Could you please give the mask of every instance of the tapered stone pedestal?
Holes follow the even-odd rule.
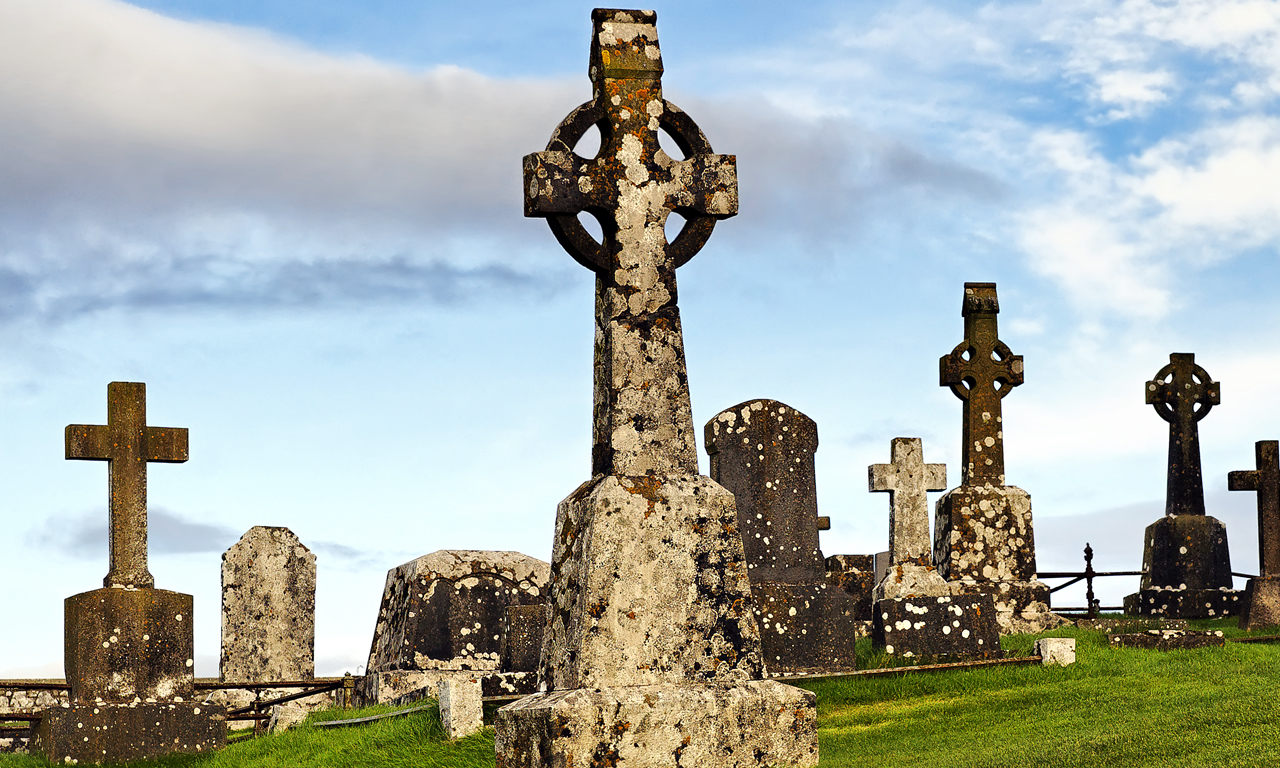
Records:
[[[1233,588],[1226,529],[1221,521],[1207,515],[1187,514],[1167,516],[1148,526],[1145,533],[1143,568],[1145,572],[1139,592],[1126,596],[1124,603],[1126,613],[1132,615],[1164,616],[1174,618],[1217,618],[1240,613],[1243,594]]]
[[[1280,577],[1261,577],[1248,580],[1243,608],[1240,614],[1239,627],[1249,631],[1263,627],[1280,625]]]

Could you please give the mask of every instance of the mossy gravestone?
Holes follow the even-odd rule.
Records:
[[[653,11],[596,9],[593,18],[590,73],[595,98],[574,111],[554,133],[546,151],[525,156],[525,215],[547,217],[562,247],[596,274],[593,476],[559,505],[553,546],[551,604],[540,669],[542,692],[502,708],[495,722],[497,765],[501,768],[544,766],[809,766],[818,763],[814,694],[760,678],[762,671],[760,643],[733,494],[698,473],[675,272],[702,247],[717,220],[737,212],[736,166],[734,157],[715,154],[696,124],[661,96],[662,63]],[[572,147],[593,126],[602,132],[596,158],[576,156]],[[601,221],[603,243],[595,242],[576,217],[585,210]],[[688,219],[680,234],[669,244],[663,228],[673,210]],[[686,159],[672,159],[658,144],[659,129],[670,133]]]
[[[34,733],[32,748],[53,762],[114,763],[156,757],[175,752],[202,752],[226,744],[225,708],[195,701],[192,596],[154,588],[154,580],[147,568],[147,516],[146,479],[148,462],[185,462],[188,457],[188,430],[146,426],[146,384],[113,381],[108,387],[108,425],[73,425],[66,427],[66,459],[108,460],[110,481],[110,569],[102,588],[67,598],[65,606],[65,673],[71,688],[69,706],[46,709]]]

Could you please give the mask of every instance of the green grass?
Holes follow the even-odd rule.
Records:
[[[1077,664],[1064,668],[1029,665],[870,678],[836,678],[807,681],[801,685],[818,693],[819,735],[823,768],[870,765],[883,766],[945,765],[949,768],[1021,767],[1222,768],[1280,765],[1280,644],[1228,644],[1223,648],[1163,652],[1108,648],[1105,633],[1062,628],[1045,636],[1077,637]],[[445,738],[435,708],[351,728],[319,729],[310,724],[322,719],[349,719],[391,710],[381,707],[355,711],[332,710],[314,714],[307,724],[278,735],[251,739],[247,730],[233,735],[233,743],[215,755],[181,756],[134,764],[135,768],[184,767],[397,768],[406,767],[490,768],[494,765],[492,728],[452,744]],[[1009,655],[1030,655],[1035,637],[1019,634],[1001,639]],[[0,754],[0,768],[48,767],[42,759]],[[890,661],[860,641],[858,652],[861,667],[888,666]],[[1192,622],[1194,628],[1221,629],[1227,637],[1242,635],[1232,619]],[[1278,627],[1250,634],[1280,634]]]

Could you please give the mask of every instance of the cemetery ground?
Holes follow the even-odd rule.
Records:
[[[1109,648],[1105,632],[1065,628],[1038,635],[1009,635],[1001,640],[1007,656],[1030,656],[1035,637],[1076,637],[1077,662],[1065,668],[1034,664],[885,676],[814,679],[797,683],[818,693],[820,766],[944,764],[956,768],[998,766],[1074,767],[1195,766],[1259,766],[1280,764],[1280,706],[1273,692],[1280,686],[1280,643],[1228,643],[1223,647],[1168,652]],[[183,767],[232,768],[295,766],[302,768],[445,766],[463,768],[494,766],[493,729],[450,743],[445,735],[434,706],[410,714],[346,728],[317,728],[312,723],[392,711],[390,707],[316,713],[303,725],[280,734],[249,738],[249,731],[232,732],[232,744],[214,755],[173,755],[163,759],[130,764],[138,768]],[[1193,628],[1220,630],[1229,638],[1280,634],[1280,626],[1242,633],[1233,618],[1191,621]],[[875,653],[867,640],[859,641],[858,666],[863,669],[901,665],[902,660]],[[0,768],[32,768],[49,765],[43,759],[20,755],[0,755]],[[486,705],[486,721],[491,723],[496,704]]]

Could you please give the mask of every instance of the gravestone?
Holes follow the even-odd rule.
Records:
[[[289,528],[254,526],[222,555],[222,646],[219,673],[221,682],[262,682],[311,680],[314,676],[316,557]],[[234,707],[246,706],[254,699],[254,694],[241,690],[230,690],[210,699]],[[316,705],[329,702],[330,696],[318,695],[303,701]],[[263,699],[296,691],[272,689],[262,694]]]
[[[818,444],[817,425],[802,413],[782,403],[766,399],[743,402],[714,416],[704,427],[705,446],[710,458],[710,477],[734,495],[765,665],[770,675],[813,674],[856,670],[855,645],[859,621],[870,618],[869,612],[859,616],[857,601],[843,590],[827,584],[827,565],[819,549],[818,530],[829,528],[829,519],[818,517],[814,457]]]
[[[1064,620],[1048,611],[1049,587],[1037,580],[1030,495],[1020,488],[1006,484],[1001,400],[1024,381],[1023,358],[1014,355],[998,335],[998,301],[995,283],[966,283],[962,311],[965,339],[940,360],[940,385],[947,387],[963,402],[961,469],[960,485],[939,498],[935,508],[934,563],[943,579],[956,583],[963,594],[986,593],[993,597],[1001,632],[1038,632],[1060,625]]]
[[[1229,491],[1255,491],[1257,495],[1259,552],[1259,576],[1248,580],[1239,621],[1240,629],[1252,630],[1264,626],[1280,625],[1280,441],[1258,441],[1255,446],[1256,470],[1231,471],[1228,476]]]
[[[1205,513],[1197,424],[1220,402],[1220,387],[1194,359],[1194,353],[1172,353],[1169,361],[1146,386],[1145,399],[1169,425],[1169,445],[1165,517],[1147,527],[1145,532],[1143,570],[1139,591],[1124,598],[1126,614],[1183,618],[1219,617],[1238,613],[1241,594],[1233,588],[1225,524]]]
[[[500,709],[495,723],[498,768],[575,765],[807,766],[818,763],[814,694],[760,678],[764,670],[733,494],[698,472],[676,285],[676,269],[698,253],[718,219],[737,213],[736,159],[715,154],[695,122],[661,96],[662,63],[653,11],[595,9],[592,14],[591,76],[594,99],[576,109],[555,131],[546,151],[525,156],[525,215],[546,217],[562,247],[597,276],[592,477],[559,505],[554,539],[550,615],[540,664],[541,692]],[[579,157],[571,150],[593,125],[602,131],[596,158]],[[595,242],[576,218],[581,211],[597,216],[604,243]],[[663,226],[673,210],[688,220],[677,237],[668,243]],[[660,128],[671,136],[686,159],[672,159],[658,145]]]
[[[225,708],[195,701],[193,661],[192,596],[154,588],[154,580],[147,567],[147,464],[151,462],[185,462],[188,457],[188,430],[146,425],[146,391],[143,383],[113,382],[108,387],[108,425],[68,425],[65,436],[66,458],[109,461],[110,567],[102,588],[70,597],[65,600],[65,672],[71,688],[68,705],[46,709],[34,733],[32,748],[53,762],[110,763],[156,757],[175,752],[202,752],[226,743]]]
[[[536,689],[536,670],[528,669],[502,671],[501,656],[504,624],[509,607],[528,606],[544,616],[550,564],[515,551],[440,550],[416,559],[388,571],[364,679],[356,695],[369,704],[436,696],[440,680],[452,677],[479,677],[487,696],[529,693]]]

